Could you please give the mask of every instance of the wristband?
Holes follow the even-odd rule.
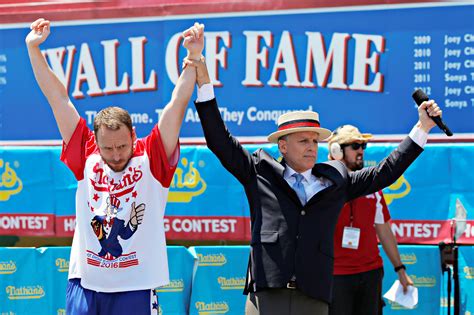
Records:
[[[394,271],[397,272],[402,269],[406,270],[406,266],[403,264],[400,265],[394,268]]]

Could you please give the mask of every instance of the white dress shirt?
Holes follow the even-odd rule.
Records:
[[[332,181],[323,177],[319,177],[319,178],[312,174],[311,169],[299,174],[301,174],[304,178],[301,183],[303,184],[308,201],[317,193],[327,187],[332,186]],[[287,165],[284,174],[284,178],[291,187],[295,184],[296,178],[292,175],[296,173],[291,167]]]

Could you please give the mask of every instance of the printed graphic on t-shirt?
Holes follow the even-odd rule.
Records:
[[[125,268],[138,265],[139,261],[136,252],[124,253],[121,241],[130,239],[136,232],[143,219],[144,213],[146,207],[144,203],[137,205],[135,201],[131,203],[129,211],[121,206],[121,201],[119,197],[125,198],[125,205],[129,204],[130,198],[134,199],[138,196],[134,189],[136,184],[143,177],[139,167],[129,167],[119,181],[110,178],[106,175],[102,166],[98,162],[94,167],[95,178],[89,178],[94,191],[92,197],[88,203],[91,211],[95,214],[90,223],[92,229],[100,245],[100,250],[98,253],[87,249],[87,263],[94,266],[105,268]],[[100,205],[100,198],[107,198],[105,209],[95,209],[94,204]],[[121,214],[125,213],[126,218]]]

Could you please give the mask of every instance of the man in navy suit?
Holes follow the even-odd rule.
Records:
[[[186,60],[185,64],[196,68],[198,89],[196,105],[208,147],[217,156],[224,167],[238,179],[243,186],[249,203],[251,219],[251,250],[247,273],[247,279],[244,292],[248,295],[245,313],[250,315],[259,314],[283,315],[328,314],[328,307],[332,297],[333,267],[333,241],[335,228],[340,211],[345,202],[361,196],[373,193],[391,184],[401,175],[423,150],[428,133],[435,124],[428,116],[441,116],[441,111],[434,101],[424,102],[418,109],[419,120],[410,133],[390,155],[376,166],[349,173],[342,161],[331,161],[316,164],[318,149],[318,142],[330,136],[330,131],[320,126],[319,115],[315,112],[304,111],[287,113],[278,118],[278,130],[269,135],[268,140],[277,144],[283,158],[280,163],[261,148],[252,153],[243,148],[237,139],[230,134],[221,117],[203,58],[199,61]]]

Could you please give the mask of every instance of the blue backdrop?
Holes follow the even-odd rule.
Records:
[[[406,134],[417,119],[410,93],[416,88],[421,88],[438,101],[455,134],[474,133],[474,73],[474,34],[472,26],[474,5],[437,4],[432,6],[396,6],[371,9],[367,7],[293,11],[231,15],[205,16],[199,20],[206,24],[207,38],[205,52],[224,119],[237,136],[264,137],[274,129],[277,115],[285,111],[299,109],[313,109],[321,113],[321,124],[332,129],[344,123],[355,123],[363,129],[379,135]],[[145,135],[157,121],[160,109],[168,102],[184,52],[175,36],[195,22],[192,18],[163,19],[158,17],[145,19],[92,20],[52,24],[52,34],[42,48],[58,74],[63,78],[73,102],[81,115],[91,124],[94,113],[105,106],[116,105],[126,108],[133,114],[139,136]],[[0,64],[6,71],[0,72],[0,139],[5,141],[60,139],[50,110],[33,77],[24,42],[29,27],[0,26],[1,49]],[[182,137],[203,137],[195,109],[192,105],[187,112],[182,132]]]

